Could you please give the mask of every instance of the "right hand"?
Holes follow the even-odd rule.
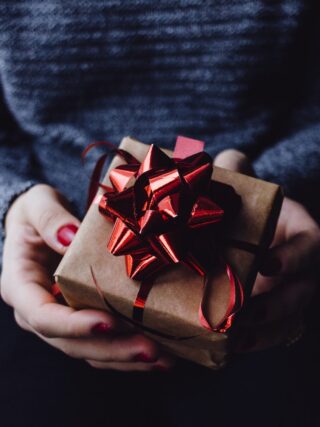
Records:
[[[282,207],[272,243],[260,265],[260,271],[255,282],[251,297],[239,315],[233,327],[231,344],[234,351],[238,353],[262,350],[278,345],[296,342],[302,335],[304,327],[304,313],[312,301],[316,298],[319,287],[320,237],[319,226],[302,205],[295,201],[285,197]],[[215,159],[215,165],[240,172],[253,176],[253,170],[246,156],[242,153],[232,149],[221,152]]]
[[[80,223],[67,209],[65,199],[54,189],[46,185],[36,185],[17,198],[9,209],[6,218],[6,236],[3,257],[3,268],[1,280],[1,295],[4,301],[13,307],[16,321],[24,329],[34,333],[48,343],[72,357],[84,359],[93,367],[104,369],[115,369],[125,371],[137,370],[144,371],[170,369],[172,361],[169,357],[161,354],[157,344],[137,331],[128,331],[120,321],[107,312],[91,309],[76,310],[58,303],[51,293],[52,275],[61,257],[66,251]],[[61,237],[61,229],[65,230],[65,235]],[[72,227],[65,228],[66,224]]]

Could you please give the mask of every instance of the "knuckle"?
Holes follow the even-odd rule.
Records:
[[[215,157],[214,164],[218,166],[248,174],[253,176],[253,170],[250,162],[247,156],[243,153],[235,149],[228,149],[222,151]]]
[[[40,230],[46,229],[51,224],[56,220],[56,214],[50,210],[44,209],[39,215],[38,219],[38,223]]]
[[[7,288],[4,284],[3,280],[1,280],[0,289],[0,295],[2,300],[7,304],[11,306],[11,299]]]
[[[14,310],[14,318],[17,324],[21,329],[28,330],[28,327],[27,322],[25,322],[22,318],[17,312],[18,311]]]
[[[101,359],[100,363],[106,363],[119,362],[120,360],[120,358],[116,352],[110,351],[102,358]]]
[[[30,194],[34,195],[38,197],[41,194],[51,192],[55,190],[50,186],[46,184],[41,183],[35,185],[28,190],[28,194]]]
[[[238,150],[234,149],[229,149],[229,154],[234,156],[240,160],[247,160],[247,156],[242,152]]]
[[[133,337],[132,345],[138,349],[138,351],[144,352],[149,355],[152,356],[156,355],[157,349],[155,343],[145,338],[145,337],[141,335],[137,335]]]
[[[225,149],[218,154],[216,158],[224,159],[228,159],[230,158],[239,161],[248,161],[248,159],[246,155],[242,152],[238,150],[234,149]]]
[[[46,337],[48,336],[48,332],[47,329],[43,323],[42,319],[38,312],[36,312],[29,316],[28,322],[32,329],[33,329],[38,333]]]

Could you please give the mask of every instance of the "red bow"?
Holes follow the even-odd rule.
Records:
[[[219,200],[227,206],[237,197],[231,188],[221,190],[221,185],[211,180],[212,172],[212,159],[206,152],[199,152],[184,159],[172,159],[156,146],[152,144],[142,164],[124,150],[114,150],[129,163],[114,168],[109,175],[113,188],[102,186],[106,191],[99,201],[100,212],[115,222],[108,246],[111,253],[117,256],[125,255],[127,274],[135,280],[142,280],[137,298],[134,305],[133,319],[141,322],[147,297],[152,286],[155,275],[171,264],[184,264],[203,276],[206,284],[210,264],[221,263],[221,256],[216,254],[216,261],[212,249],[212,233],[216,233],[225,214],[224,209],[213,200]],[[230,326],[235,313],[242,304],[243,295],[241,284],[228,265],[224,262],[230,285],[230,303],[224,318],[213,328],[204,317],[201,303],[199,312],[201,324],[208,329],[223,332]]]

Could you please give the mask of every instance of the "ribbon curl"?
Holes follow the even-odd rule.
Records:
[[[204,314],[202,301],[199,310],[200,325],[211,331],[225,332],[231,325],[234,315],[243,304],[243,292],[241,283],[230,267],[221,257],[218,245],[212,252],[212,243],[221,231],[219,225],[227,214],[232,214],[239,204],[239,198],[231,187],[211,180],[213,168],[211,155],[201,151],[182,159],[169,157],[155,145],[151,145],[146,157],[141,163],[124,150],[114,149],[127,163],[112,169],[109,176],[113,188],[102,185],[105,191],[99,201],[100,213],[115,223],[107,248],[114,256],[125,256],[126,269],[129,277],[136,280],[142,281],[133,308],[133,320],[141,323],[148,294],[152,288],[156,275],[169,266],[176,264],[182,264],[204,277],[204,289],[208,282],[210,267],[212,257],[216,252],[216,264],[223,265],[229,281],[229,302],[225,315],[216,325],[210,325]],[[96,167],[94,174],[95,180],[103,160]]]

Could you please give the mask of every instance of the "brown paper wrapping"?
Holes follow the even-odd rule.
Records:
[[[109,253],[106,247],[113,225],[100,214],[96,205],[92,204],[83,221],[76,236],[55,273],[55,277],[68,304],[75,308],[93,307],[105,309],[105,305],[98,293],[89,268],[93,269],[96,279],[106,298],[118,311],[130,318],[132,314],[132,307],[138,291],[139,283],[129,278],[126,273],[124,257],[116,257]],[[216,369],[222,366],[226,360],[228,334],[209,332],[200,325],[198,311],[203,293],[203,279],[183,266],[179,266],[159,274],[148,297],[144,313],[144,325],[164,333],[180,337],[196,336],[186,340],[165,339],[153,334],[152,338],[160,342],[168,350],[182,357],[211,368]],[[227,239],[245,242],[259,248],[256,254],[248,251],[251,247],[245,248],[236,248],[229,245],[224,249],[224,256],[239,277],[244,286],[246,294],[250,294],[257,272],[259,259],[271,242],[282,202],[282,194],[280,186],[220,168],[214,166],[213,179],[231,185],[242,198],[242,206],[240,212],[228,229]],[[226,292],[226,275],[221,273],[213,278],[208,289],[206,310],[207,318],[213,323],[222,317],[227,303]],[[122,141],[119,147],[130,152],[141,161],[150,147],[127,136]],[[110,169],[124,162],[117,155],[110,164]],[[107,175],[104,182],[109,183]],[[164,150],[167,154],[172,155],[168,150]]]

